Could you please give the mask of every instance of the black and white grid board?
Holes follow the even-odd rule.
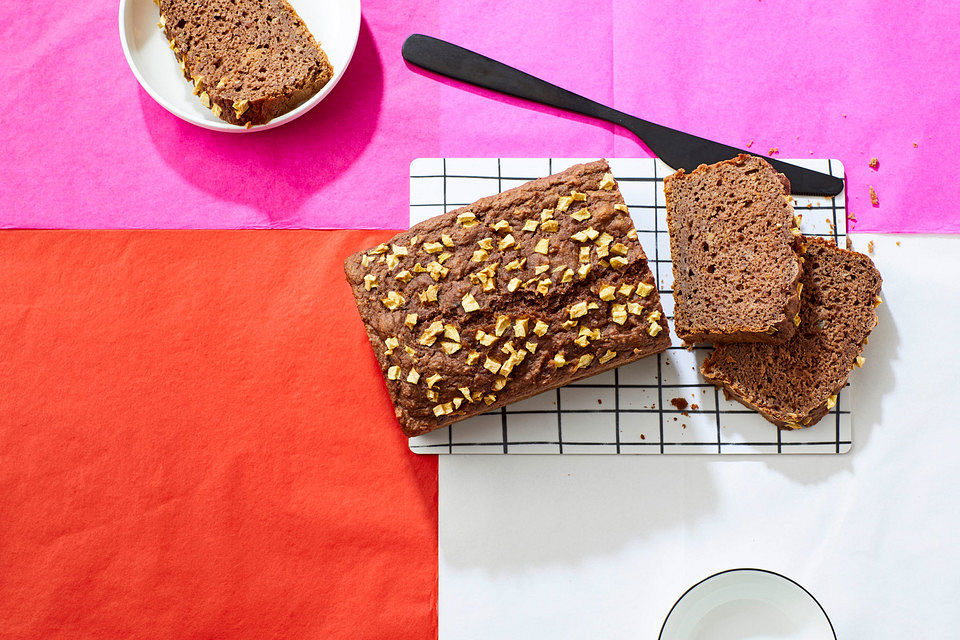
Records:
[[[664,207],[663,178],[673,171],[660,160],[626,158],[609,160],[659,286],[662,303],[674,344],[665,352],[408,440],[412,452],[428,454],[484,453],[489,454],[644,454],[847,453],[852,443],[850,383],[839,395],[836,407],[815,426],[795,431],[782,431],[738,403],[729,400],[699,375],[699,365],[712,348],[704,345],[685,350],[673,333],[672,270]],[[410,164],[410,224],[416,223],[532,180],[596,158],[521,159],[517,158],[419,158]],[[843,192],[835,198],[795,197],[795,209],[802,217],[801,229],[805,234],[830,237],[843,247],[846,234],[845,198]],[[845,170],[838,160],[809,159],[789,162],[842,177]]]

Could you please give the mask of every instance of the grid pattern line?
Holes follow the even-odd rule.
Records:
[[[476,453],[499,454],[548,453],[670,454],[675,453],[732,454],[757,453],[844,453],[852,446],[850,393],[840,393],[831,417],[808,429],[783,433],[743,406],[731,401],[699,376],[699,364],[712,347],[703,344],[686,349],[676,339],[664,353],[582,380],[410,440],[410,449],[419,453]],[[411,164],[411,224],[433,216],[574,164],[593,159],[421,158]],[[667,320],[673,321],[672,267],[662,188],[663,176],[672,170],[654,159],[611,159],[611,164],[654,274]],[[805,235],[830,238],[839,244],[845,240],[845,201],[842,193],[836,199],[794,197],[797,213],[809,214],[800,227]],[[843,177],[842,165],[833,160],[801,160],[796,163]]]

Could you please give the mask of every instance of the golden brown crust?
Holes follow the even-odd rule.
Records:
[[[345,270],[405,435],[414,436],[664,350],[671,344],[654,279],[621,196],[606,161],[596,161],[543,178],[420,223],[381,246],[352,255],[345,263]]]

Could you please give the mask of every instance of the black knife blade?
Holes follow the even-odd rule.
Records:
[[[835,196],[842,191],[844,184],[842,179],[696,136],[638,118],[611,108],[547,82],[492,59],[450,43],[428,36],[416,34],[407,37],[401,53],[407,62],[447,77],[516,97],[593,117],[622,126],[641,139],[654,154],[674,169],[694,170],[701,164],[711,164],[744,153],[762,157],[790,180],[792,194]]]

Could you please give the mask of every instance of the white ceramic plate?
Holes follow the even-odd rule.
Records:
[[[810,593],[793,580],[771,571],[755,569],[733,569],[713,575],[696,584],[683,594],[668,614],[660,634],[660,640],[787,640],[835,640],[836,636],[831,623],[823,608]]]
[[[326,97],[341,78],[352,57],[358,40],[361,14],[360,0],[288,0],[325,51],[334,69],[333,77],[320,91],[295,109],[262,125],[248,129],[222,121],[200,103],[199,98],[192,93],[192,87],[184,78],[175,57],[157,24],[159,17],[158,6],[151,0],[121,0],[119,14],[119,30],[122,47],[130,68],[145,91],[165,109],[184,120],[208,129],[230,132],[241,132],[267,130],[293,120],[307,112]]]

